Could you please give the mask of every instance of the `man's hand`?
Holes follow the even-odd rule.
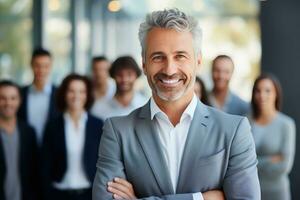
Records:
[[[131,200],[136,199],[135,192],[134,194],[133,186],[129,182],[124,179],[118,178],[114,178],[112,182],[108,182],[107,186],[107,190],[111,193],[113,194],[113,198],[116,199],[122,199]]]
[[[209,191],[202,193],[202,195],[204,199],[205,200],[225,200],[225,198],[224,194],[222,190],[213,190]]]

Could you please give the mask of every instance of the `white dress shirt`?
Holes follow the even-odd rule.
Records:
[[[190,125],[193,118],[194,114],[197,104],[197,98],[195,94],[193,99],[183,113],[178,124],[174,127],[170,121],[167,115],[162,111],[155,102],[153,98],[151,98],[150,106],[151,112],[151,119],[155,118],[154,120],[157,132],[158,132],[162,148],[163,155],[167,164],[169,171],[173,188],[176,193],[176,188],[178,180],[179,172],[183,153]],[[202,193],[193,193],[193,200],[203,200]]]
[[[52,87],[50,83],[47,83],[44,87],[42,91],[40,91],[36,90],[35,86],[31,85],[29,88],[27,106],[27,112],[29,124],[32,125],[36,132],[36,136],[38,144],[41,145],[43,137],[43,133],[45,125],[45,124],[47,120],[49,109],[49,105]]]
[[[54,186],[59,189],[83,189],[91,187],[91,186],[86,176],[84,171],[83,160],[83,156],[85,137],[85,128],[88,116],[87,117],[87,113],[83,113],[79,121],[78,127],[76,127],[74,122],[68,113],[64,113],[65,129],[65,133],[67,164],[67,169],[61,182],[59,183],[54,183]]]

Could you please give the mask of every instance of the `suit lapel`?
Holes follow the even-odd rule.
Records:
[[[179,175],[178,180],[176,191],[176,193],[180,193],[184,192],[182,190],[184,185],[188,184],[189,180],[189,176],[193,175],[191,171],[190,170],[190,166],[193,166],[194,161],[195,163],[195,158],[199,158],[199,153],[201,153],[201,148],[204,148],[204,140],[205,142],[207,136],[208,114],[206,106],[204,105],[199,101],[198,101],[191,124],[188,134],[181,162]]]
[[[167,167],[166,162],[163,156],[160,143],[159,138],[155,129],[154,122],[151,118],[150,111],[150,100],[145,106],[141,108],[141,111],[135,127],[135,132],[137,136],[139,143],[140,143],[144,153],[150,166],[158,184],[161,190],[162,194],[174,194],[174,193],[168,168]]]
[[[28,98],[29,86],[25,86],[27,87],[24,87],[22,97],[22,102],[23,106],[20,107],[20,111],[19,111],[21,114],[21,119],[22,117],[24,121],[28,123],[29,119],[28,121]]]
[[[3,188],[4,180],[6,172],[6,164],[5,162],[4,151],[2,138],[0,135],[0,164],[1,162],[0,169],[0,187]],[[0,190],[0,198],[1,196],[1,188]]]
[[[95,131],[92,130],[93,125],[91,119],[91,117],[88,113],[87,123],[86,121],[85,128],[85,136],[84,149],[83,160],[84,166],[87,171],[88,167],[88,159],[90,159],[93,154],[90,149],[92,149],[93,140],[97,139],[92,137],[94,136],[91,134]]]
[[[50,98],[49,98],[48,113],[47,120],[49,120],[54,117],[55,103],[55,87],[53,86],[51,86]]]
[[[65,121],[63,115],[60,115],[60,117],[58,119],[56,126],[58,132],[57,133],[57,138],[55,140],[56,146],[62,154],[62,159],[61,163],[66,167],[67,170],[67,149],[66,138],[65,125]]]

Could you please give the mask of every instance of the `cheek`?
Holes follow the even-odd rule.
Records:
[[[130,76],[130,80],[133,84],[137,78],[135,75],[132,75]]]
[[[85,94],[83,94],[81,98],[85,103],[87,99],[87,95]]]
[[[260,97],[260,95],[256,92],[254,92],[254,101],[257,103],[259,101]]]
[[[67,102],[71,101],[74,95],[70,92],[67,93],[65,98]]]
[[[15,107],[19,107],[21,102],[19,99],[15,99],[14,101],[13,99],[13,105],[14,103]]]
[[[273,100],[271,101],[275,103],[276,99],[276,95],[274,94],[271,94],[270,97],[270,99]]]

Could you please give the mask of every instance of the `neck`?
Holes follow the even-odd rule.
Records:
[[[180,119],[184,111],[190,103],[192,100],[194,92],[189,94],[186,94],[181,98],[179,100],[173,101],[167,101],[163,100],[159,97],[155,95],[153,95],[153,97],[156,103],[161,110],[166,114],[173,125],[174,126],[176,126],[180,121]]]
[[[134,91],[133,90],[128,92],[122,93],[118,91],[116,93],[114,97],[121,105],[125,107],[129,105],[130,104],[132,100],[134,95]]]
[[[38,81],[34,80],[33,83],[34,86],[37,91],[42,91],[44,88],[46,84],[46,82]]]
[[[73,110],[69,110],[67,111],[69,114],[71,118],[75,123],[77,125],[78,125],[80,118],[84,111],[83,109],[75,109]]]
[[[229,88],[223,89],[222,90],[215,88],[214,87],[212,92],[214,96],[216,101],[217,101],[217,104],[221,107],[223,107],[224,103],[225,105],[226,98],[228,94],[229,90]]]
[[[272,121],[275,116],[276,116],[277,112],[277,110],[273,108],[268,108],[260,110],[259,116],[255,119],[257,123],[262,124],[266,124]]]
[[[95,84],[95,88],[94,93],[95,91],[95,96],[98,98],[102,97],[106,94],[107,90],[107,85],[108,85],[107,81],[102,81],[104,82],[98,82]]]
[[[0,127],[4,129],[7,133],[12,134],[14,131],[16,127],[17,121],[16,117],[6,118],[4,118],[0,117]]]

